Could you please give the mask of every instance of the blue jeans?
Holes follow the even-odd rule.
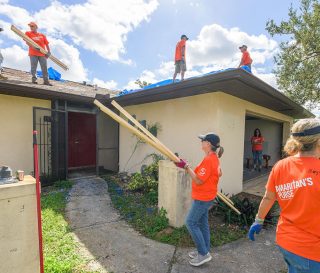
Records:
[[[254,166],[255,165],[257,165],[257,162],[260,167],[262,164],[262,151],[252,151],[253,155]]]
[[[198,253],[202,255],[206,255],[210,250],[210,233],[208,219],[208,215],[209,209],[213,204],[213,200],[209,201],[204,201],[194,200],[192,204],[191,208],[186,218],[186,225],[189,232],[196,246]]]
[[[279,246],[280,252],[282,253],[286,263],[288,266],[288,273],[319,273],[320,271],[320,262],[314,261],[297,255],[290,252]]]

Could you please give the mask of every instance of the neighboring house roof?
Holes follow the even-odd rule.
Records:
[[[302,118],[315,117],[312,113],[296,103],[279,91],[252,74],[247,72],[242,69],[233,69],[205,76],[187,79],[181,82],[171,84],[143,90],[113,98],[123,106],[135,105],[178,98],[198,95],[200,94],[216,92],[220,91],[239,98],[295,118]]]
[[[42,79],[38,79],[38,84],[31,84],[31,75],[29,72],[8,68],[5,67],[2,75],[8,78],[5,80],[0,80],[0,94],[14,95],[19,96],[36,98],[43,99],[57,99],[81,102],[86,103],[92,103],[95,97],[105,100],[112,96],[116,95],[119,91],[115,91],[90,85],[69,81],[58,81],[50,80],[53,86],[42,85]]]

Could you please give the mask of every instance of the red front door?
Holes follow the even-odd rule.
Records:
[[[68,166],[71,167],[75,167],[96,166],[96,116],[92,114],[78,113],[69,112],[68,115]]]

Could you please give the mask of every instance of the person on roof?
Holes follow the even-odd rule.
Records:
[[[239,48],[242,53],[242,57],[239,65],[238,68],[245,66],[249,67],[249,68],[251,72],[251,65],[253,61],[250,56],[249,52],[247,50],[247,46],[245,45],[240,46]]]
[[[3,70],[2,66],[3,58],[4,60],[2,53],[1,55],[1,50],[0,53],[0,79],[5,79],[7,78],[2,75]],[[3,28],[0,28],[0,32],[3,31]]]
[[[37,80],[36,73],[38,62],[40,63],[41,71],[42,69],[43,80],[43,84],[46,85],[52,86],[52,85],[49,81],[47,67],[47,58],[51,55],[49,46],[49,42],[44,34],[38,32],[38,27],[36,23],[35,22],[31,22],[28,24],[31,30],[24,33],[35,42],[42,48],[47,50],[49,52],[46,54],[41,53],[39,48],[36,48],[27,43],[29,47],[29,54],[31,66],[32,82],[32,83],[37,84]]]
[[[177,43],[175,53],[175,71],[173,77],[173,82],[174,82],[178,73],[181,73],[181,81],[185,80],[184,79],[184,75],[186,70],[186,61],[185,57],[186,47],[186,42],[189,38],[185,35],[181,35],[181,40]]]

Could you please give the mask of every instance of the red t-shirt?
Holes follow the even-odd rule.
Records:
[[[49,44],[49,43],[45,35],[37,32],[38,33],[36,33],[29,31],[28,32],[24,33],[41,47],[45,49],[47,48],[45,46]],[[29,56],[46,56],[39,51],[35,49],[31,46],[29,46]]]
[[[262,143],[264,142],[264,138],[261,136],[262,137],[258,137],[252,136],[251,140],[252,146],[252,151],[261,151],[263,150],[263,146]]]
[[[186,42],[185,40],[181,40],[177,43],[176,47],[175,56],[175,61],[179,61],[182,60],[182,56],[184,56],[184,61],[185,59],[185,48]]]
[[[207,201],[213,200],[217,194],[217,187],[219,179],[219,173],[220,166],[218,157],[215,153],[211,153],[203,159],[203,161],[196,167],[194,171],[197,175],[204,183],[199,185],[192,181],[192,197],[194,200]]]
[[[295,157],[291,156],[278,162],[273,168],[268,180],[266,187],[267,191],[275,192],[277,200],[281,209],[281,212],[277,228],[276,238],[277,244],[290,252],[308,259],[320,262],[320,160],[313,157]]]
[[[252,60],[248,51],[244,51],[242,54],[242,65],[247,65],[252,63]]]

